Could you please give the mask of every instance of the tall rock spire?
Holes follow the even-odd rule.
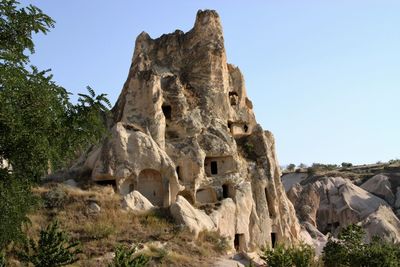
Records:
[[[110,137],[89,155],[86,166],[92,170],[92,180],[115,180],[120,193],[125,195],[134,190],[138,191],[155,205],[171,207],[172,215],[195,232],[202,229],[215,230],[228,237],[232,247],[243,250],[251,250],[266,244],[296,242],[299,237],[299,227],[292,204],[288,201],[280,179],[280,171],[275,152],[275,144],[272,134],[264,131],[256,122],[251,101],[247,98],[244,80],[239,69],[227,63],[222,28],[219,16],[214,10],[198,11],[193,29],[186,33],[178,30],[153,40],[145,31],[137,37],[135,50],[128,77],[113,111],[114,115],[114,124],[110,131]],[[193,223],[192,214],[201,214]],[[202,209],[197,211],[191,204]]]

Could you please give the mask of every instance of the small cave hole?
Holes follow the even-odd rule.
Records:
[[[238,96],[237,92],[229,92],[229,97],[230,103],[233,107],[233,105],[237,105],[238,103]]]
[[[225,185],[222,185],[223,193],[223,198],[228,198],[229,196],[229,186],[227,184],[223,184]]]
[[[247,133],[249,128],[248,129],[248,125],[246,123],[243,127],[245,133]]]
[[[232,132],[232,122],[228,121],[228,127],[231,132]]]
[[[176,172],[179,180],[181,181],[182,180],[181,177],[180,170],[180,166],[177,166],[176,168]]]
[[[234,242],[234,246],[235,250],[239,252],[240,251],[244,250],[244,245],[245,241],[244,238],[244,234],[235,234]]]
[[[272,232],[271,233],[271,244],[272,248],[275,248],[277,239],[276,238],[276,233]]]
[[[162,107],[162,111],[164,115],[167,120],[171,120],[172,109],[170,105],[163,105]]]
[[[211,161],[211,174],[213,175],[218,174],[218,170],[217,161]]]

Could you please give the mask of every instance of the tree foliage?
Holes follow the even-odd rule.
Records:
[[[30,192],[30,186],[11,178],[9,174],[4,170],[0,170],[0,220],[0,250],[8,245],[12,241],[23,241],[24,236],[21,230],[21,225],[29,220],[25,215],[30,211],[37,200]]]
[[[9,166],[6,168],[0,165],[0,249],[11,240],[19,240],[22,235],[21,226],[27,219],[26,214],[32,207],[34,203],[30,190],[31,185],[40,181],[42,177],[52,169],[60,168],[64,166],[81,152],[86,149],[89,144],[98,141],[105,132],[108,108],[110,104],[105,94],[96,95],[93,89],[88,87],[89,95],[81,94],[77,104],[71,104],[67,90],[55,83],[49,70],[40,70],[34,66],[29,66],[29,55],[35,52],[33,38],[33,34],[38,33],[46,34],[54,25],[54,21],[35,6],[20,7],[19,1],[11,0],[0,0],[0,140],[0,161],[6,160]]]
[[[307,267],[315,265],[315,254],[314,250],[311,246],[302,243],[300,245],[287,248],[280,244],[279,244],[273,249],[265,249],[262,254],[261,258],[266,261],[267,265],[273,267]]]
[[[77,255],[81,252],[79,246],[79,242],[72,242],[68,234],[60,229],[57,220],[48,225],[47,228],[40,231],[40,237],[37,243],[33,239],[29,239],[25,245],[24,249],[19,254],[20,259],[25,262],[30,263],[38,267],[54,267],[67,265],[75,262],[78,260]]]
[[[364,231],[360,226],[354,225],[349,225],[348,227],[342,230],[337,239],[331,238],[328,241],[323,251],[323,259],[325,266],[330,267],[358,266],[373,267],[377,266],[386,267],[396,267],[400,266],[400,244],[395,244],[385,241],[378,237],[374,237],[370,243],[366,243],[363,241]]]
[[[136,255],[135,254],[137,251],[137,246],[132,247],[134,248],[129,249],[123,246],[118,246],[115,252],[115,256],[112,263],[108,266],[111,267],[142,267],[147,266],[150,260],[151,259],[147,256],[142,254]]]

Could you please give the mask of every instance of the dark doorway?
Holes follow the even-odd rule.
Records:
[[[245,124],[243,128],[245,133],[249,132],[248,131],[248,126]]]
[[[171,117],[172,109],[170,105],[163,105],[162,107],[162,111],[164,115],[167,120],[171,120]]]
[[[276,244],[276,240],[277,242],[276,237],[276,233],[272,232],[271,233],[271,244],[272,248],[275,248]]]
[[[235,234],[234,242],[234,246],[235,250],[239,252],[239,251],[243,251],[244,249],[245,240],[244,239],[244,234]]]
[[[228,121],[228,127],[231,132],[232,130],[232,122]]]
[[[218,174],[218,170],[217,161],[211,161],[211,174]]]
[[[176,172],[179,180],[181,180],[180,170],[180,166],[177,166],[176,168]]]
[[[229,186],[227,184],[223,184],[225,185],[222,185],[223,193],[223,198],[228,198],[229,196]]]

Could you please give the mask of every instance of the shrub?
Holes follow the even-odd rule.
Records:
[[[291,267],[293,266],[291,256],[288,252],[283,245],[277,245],[275,249],[268,249],[264,250],[262,255],[260,255],[263,260],[265,260],[269,267]]]
[[[292,248],[289,251],[291,255],[293,265],[297,267],[309,267],[314,260],[315,254],[315,252],[313,248],[309,245],[302,243],[300,246]]]
[[[121,246],[116,247],[115,256],[112,263],[108,265],[110,266],[108,267],[140,267],[145,266],[149,263],[150,259],[148,256],[142,254],[138,255],[134,255],[137,251],[137,246],[136,244],[133,248],[129,249],[125,247]]]
[[[344,168],[348,168],[353,166],[353,164],[352,163],[344,162],[340,164],[342,165],[341,166]]]
[[[265,260],[269,267],[293,267],[291,266],[299,267],[306,267],[313,266],[317,263],[314,261],[315,255],[314,249],[309,245],[303,243],[298,246],[294,246],[286,249],[283,245],[278,244],[275,249],[268,249],[264,250],[262,255],[260,255],[263,260]]]
[[[45,194],[44,199],[44,204],[46,208],[63,208],[67,201],[67,195],[65,191],[63,189],[61,185],[56,185],[58,186],[53,188]]]
[[[54,267],[67,265],[77,261],[77,255],[81,252],[78,242],[71,242],[69,235],[65,232],[59,229],[58,222],[56,221],[48,225],[47,228],[40,231],[40,237],[37,243],[33,239],[29,239],[25,245],[24,250],[19,253],[19,258],[25,262],[29,262],[38,267]]]
[[[286,167],[286,170],[292,172],[295,170],[296,166],[296,165],[292,163],[290,164]]]
[[[0,252],[0,267],[5,267],[6,265],[6,261],[4,253]]]
[[[369,244],[364,243],[363,240],[364,231],[360,226],[354,225],[350,225],[340,233],[337,240],[330,238],[327,243],[323,251],[323,260],[326,267],[353,266],[362,266],[371,267],[375,266],[388,267],[396,267],[400,266],[400,246],[383,240],[375,236]]]

